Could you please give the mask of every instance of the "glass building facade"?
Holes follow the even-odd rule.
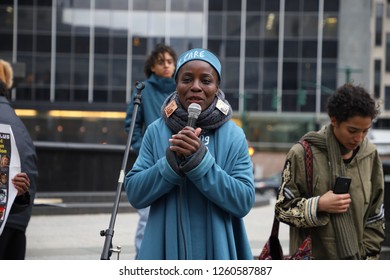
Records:
[[[244,128],[250,140],[258,146],[284,144],[288,145],[309,129],[315,126],[324,112],[324,104],[328,95],[338,85],[339,29],[339,0],[120,0],[1,0],[0,5],[0,58],[13,62],[15,73],[15,86],[11,95],[13,105],[23,119],[35,141],[124,144],[127,138],[123,130],[124,117],[134,83],[144,79],[143,68],[145,59],[156,43],[164,42],[172,46],[179,54],[193,47],[208,48],[220,58],[222,65],[222,82],[221,86],[234,110],[236,118]]]

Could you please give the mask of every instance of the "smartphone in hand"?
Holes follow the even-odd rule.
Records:
[[[337,194],[341,194],[348,193],[349,191],[350,184],[351,182],[351,178],[347,177],[345,177],[339,176],[341,177],[337,177],[335,183],[333,190],[334,193]]]

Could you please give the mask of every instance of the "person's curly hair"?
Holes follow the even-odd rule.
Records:
[[[144,72],[147,78],[149,78],[152,74],[153,73],[151,69],[156,63],[164,53],[168,53],[172,56],[174,64],[175,65],[176,65],[177,59],[177,55],[173,49],[169,46],[162,43],[158,43],[155,47],[147,59],[144,66]]]
[[[329,117],[335,117],[338,122],[342,122],[356,116],[365,117],[370,117],[372,120],[376,118],[380,112],[379,106],[367,91],[363,87],[347,83],[337,88],[335,92],[330,96],[327,102],[327,110]]]

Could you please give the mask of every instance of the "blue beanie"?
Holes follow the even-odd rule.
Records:
[[[186,63],[193,60],[201,60],[206,62],[210,64],[216,71],[218,75],[219,80],[221,80],[221,64],[219,60],[214,54],[209,51],[205,49],[200,48],[196,48],[188,51],[182,54],[179,58],[177,62],[176,69],[174,76],[175,80],[177,76],[177,74],[182,66]]]

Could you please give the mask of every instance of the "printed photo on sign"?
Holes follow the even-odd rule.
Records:
[[[3,188],[0,188],[0,206],[6,205],[5,204],[7,201],[7,189]]]
[[[0,206],[0,225],[2,223],[5,217],[5,207],[4,206]]]
[[[18,173],[21,171],[21,167],[19,154],[14,137],[11,126],[6,124],[0,124],[0,235],[1,235],[9,214],[11,208],[17,195],[17,191],[13,184],[11,179]]]

